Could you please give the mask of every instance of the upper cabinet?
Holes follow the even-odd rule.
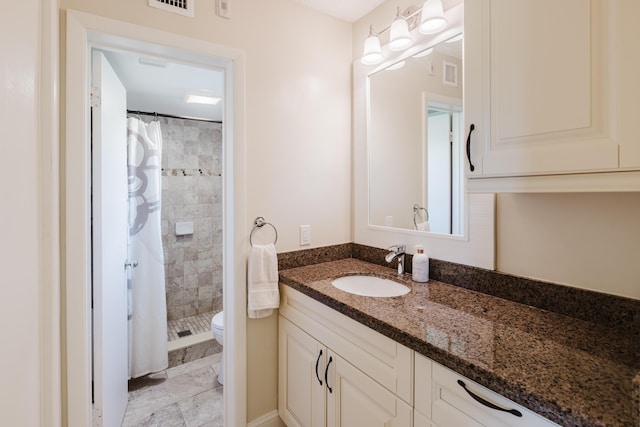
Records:
[[[640,141],[631,126],[640,118],[640,106],[637,101],[640,94],[640,56],[637,46],[640,34],[637,18],[640,14],[640,3],[636,0],[519,0],[482,0],[465,3],[464,104],[468,159],[466,167],[467,190],[471,192],[552,191],[640,191]]]

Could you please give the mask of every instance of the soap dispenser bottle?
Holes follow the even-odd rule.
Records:
[[[424,253],[424,249],[422,245],[416,245],[416,252],[413,256],[412,263],[412,280],[416,282],[428,282],[429,278],[429,257]]]

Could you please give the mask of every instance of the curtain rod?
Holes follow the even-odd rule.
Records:
[[[148,112],[136,110],[127,110],[127,114],[132,114],[145,115],[159,117],[190,120],[206,122],[211,123],[217,123],[221,124],[224,122],[219,121],[189,117],[183,116],[179,116],[173,115],[154,112]]]

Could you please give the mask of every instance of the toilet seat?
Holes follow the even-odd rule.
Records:
[[[224,330],[224,320],[223,311],[222,311],[213,316],[211,325],[212,329]]]

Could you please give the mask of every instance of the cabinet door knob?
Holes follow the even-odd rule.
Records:
[[[466,144],[466,148],[467,156],[469,162],[470,170],[470,171],[474,172],[475,168],[471,161],[471,134],[475,128],[475,124],[471,124]]]
[[[330,393],[332,393],[332,389],[329,385],[328,380],[328,375],[329,367],[332,362],[332,358],[330,355],[330,357],[325,370],[325,383]]]
[[[318,370],[320,359],[323,353],[322,349],[321,348],[316,362],[315,370],[316,376],[319,382],[320,386],[324,385],[323,384],[323,383],[319,376],[318,371]]]
[[[486,400],[472,392],[467,388],[465,383],[461,380],[457,380],[458,385],[459,385],[475,400],[481,404],[495,410],[506,412],[511,414],[517,417],[522,417],[522,413],[515,409],[508,409],[502,408]]]

